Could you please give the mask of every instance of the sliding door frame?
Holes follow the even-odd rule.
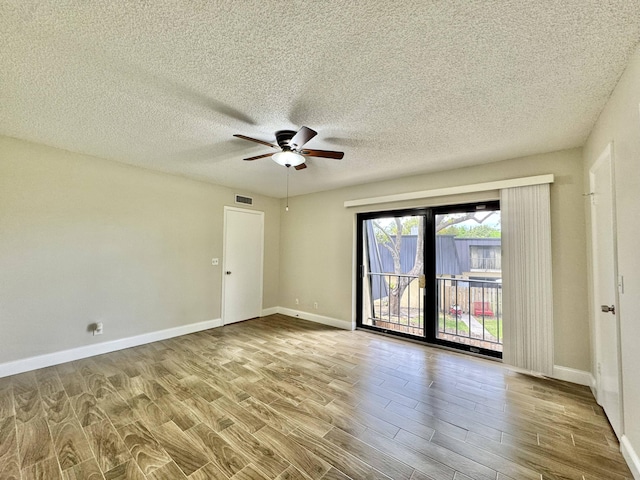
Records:
[[[432,311],[434,305],[427,294],[428,288],[422,289],[423,301],[424,330],[425,336],[421,337],[401,332],[393,331],[364,324],[363,320],[364,302],[364,290],[363,286],[365,266],[364,250],[364,230],[363,226],[365,221],[378,218],[412,216],[423,216],[425,228],[433,222],[433,215],[430,209],[425,207],[402,209],[360,213],[356,217],[357,226],[356,231],[357,238],[356,247],[356,273],[356,328],[365,329],[420,341],[425,341],[428,328],[426,311]],[[428,284],[427,271],[435,270],[435,265],[428,264],[436,259],[427,253],[433,248],[432,241],[425,232],[423,251],[424,266],[423,270]]]
[[[435,221],[436,215],[441,214],[471,211],[480,211],[477,206],[484,206],[484,210],[500,210],[499,201],[492,200],[450,205],[412,208],[406,209],[383,210],[356,214],[356,328],[379,332],[426,343],[451,348],[457,350],[485,356],[501,358],[503,353],[482,348],[472,347],[468,345],[437,338],[438,319],[437,302],[436,257],[436,229]],[[364,288],[365,258],[365,250],[364,246],[365,238],[364,224],[366,220],[388,217],[400,217],[403,216],[424,216],[424,247],[423,256],[424,262],[423,273],[425,277],[425,287],[422,292],[423,297],[424,337],[417,336],[364,324]]]
[[[436,241],[435,220],[437,215],[456,213],[489,211],[500,210],[500,202],[496,200],[460,204],[436,206],[431,208],[433,216],[432,229],[428,236],[433,240],[434,244],[430,253],[432,257],[433,270],[427,278],[427,285],[432,293],[433,309],[433,322],[431,331],[427,338],[427,342],[479,355],[497,358],[502,358],[502,352],[437,338],[438,313],[437,308],[436,250],[435,241]]]

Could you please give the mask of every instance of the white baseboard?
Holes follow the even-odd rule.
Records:
[[[347,330],[353,330],[354,328],[352,322],[310,313],[309,312],[299,311],[282,307],[278,307],[278,313],[314,322]]]
[[[180,326],[121,339],[83,346],[56,352],[27,358],[0,364],[0,378],[41,368],[47,367],[102,354],[171,338],[209,329],[223,326],[221,318]]]
[[[597,400],[598,398],[597,385],[596,381],[596,377],[593,375],[591,375],[591,381],[590,388],[595,399]]]
[[[261,317],[263,317],[279,313],[279,307],[270,307],[272,308],[263,309],[261,315]]]
[[[556,379],[570,382],[590,387],[592,388],[595,382],[593,376],[590,372],[584,371],[562,366],[554,365],[553,369],[553,373],[552,377]]]
[[[622,435],[621,442],[620,440],[622,454],[626,461],[632,473],[634,479],[640,480],[640,458],[634,449],[626,435]]]

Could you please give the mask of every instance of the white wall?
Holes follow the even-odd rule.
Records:
[[[366,209],[345,209],[343,201],[400,193],[551,173],[555,174],[556,181],[551,187],[552,245],[554,299],[554,340],[556,365],[583,371],[591,371],[591,364],[587,297],[585,223],[583,203],[583,176],[582,153],[580,148],[425,175],[420,175],[291,198],[289,212],[281,212],[281,237],[280,306],[350,322],[353,316],[354,217],[356,213]],[[390,205],[374,205],[366,210],[387,210],[392,208],[473,201],[474,196],[467,195],[457,197],[430,199],[423,202],[407,202]],[[490,192],[474,197],[478,199],[497,198],[497,192]],[[313,302],[318,302],[318,310],[313,308]],[[294,304],[297,297],[300,305]]]
[[[0,136],[0,364],[24,358],[221,318],[222,266],[211,266],[211,258],[220,257],[222,263],[224,205],[234,205],[234,193],[247,193],[116,163]],[[279,201],[254,194],[254,208],[265,212],[264,308],[277,307],[279,284]],[[95,321],[104,322],[104,335],[94,337],[86,328]]]
[[[638,220],[640,213],[640,47],[631,59],[629,64],[590,135],[584,149],[585,175],[609,142],[613,142],[613,153],[617,210],[618,258],[619,274],[624,276],[624,293],[620,295],[619,311],[621,324],[621,340],[624,414],[624,434],[629,446],[640,454],[640,375],[637,370],[640,363],[640,349],[638,343],[640,339],[640,224]],[[640,475],[640,463],[635,471]]]

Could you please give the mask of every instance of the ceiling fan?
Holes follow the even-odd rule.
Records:
[[[317,134],[317,132],[303,125],[298,132],[291,130],[280,130],[275,133],[277,145],[275,144],[238,134],[234,134],[235,137],[261,144],[269,146],[279,151],[275,153],[269,153],[243,159],[246,161],[251,161],[267,157],[271,157],[275,162],[283,166],[289,167],[293,166],[297,170],[301,170],[307,168],[305,161],[307,156],[337,159],[341,159],[345,156],[343,152],[321,150],[303,149],[302,147]]]

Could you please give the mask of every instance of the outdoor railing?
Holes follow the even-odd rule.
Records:
[[[487,348],[493,348],[490,344],[501,345],[503,336],[502,311],[502,286],[500,282],[443,277],[437,277],[438,337],[443,338],[453,337],[452,341],[463,341],[467,344],[469,339],[488,343]]]
[[[368,275],[372,293],[371,297],[371,316],[369,320],[371,324],[384,329],[420,336],[424,336],[423,297],[420,291],[415,292],[420,276],[416,275],[388,273],[370,273]]]
[[[437,336],[447,340],[497,350],[501,349],[503,333],[502,314],[502,284],[495,281],[472,280],[439,276],[436,278],[437,296]],[[367,273],[371,291],[370,304],[369,324],[385,330],[400,332],[416,336],[425,336],[423,293],[418,289],[420,275],[385,273]]]

